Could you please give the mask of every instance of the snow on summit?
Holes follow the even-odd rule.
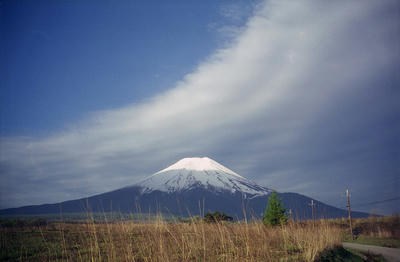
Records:
[[[180,160],[174,164],[156,173],[156,174],[159,173],[171,170],[179,170],[181,169],[197,171],[212,171],[210,170],[220,171],[234,175],[239,177],[242,178],[241,176],[229,169],[215,161],[207,157],[200,158],[198,157],[194,157],[192,158],[184,158]]]
[[[215,161],[207,157],[198,158],[197,156],[192,158],[185,158],[180,160],[174,164],[148,177],[135,185],[142,187],[142,193],[149,193],[156,190],[170,193],[201,188],[216,191],[230,191],[231,193],[240,192],[244,194],[259,195],[266,195],[272,191],[255,183],[241,176]]]

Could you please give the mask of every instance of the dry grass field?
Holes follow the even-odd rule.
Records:
[[[351,240],[348,228],[348,219],[343,219],[329,220],[328,222],[338,225],[343,228],[343,229],[346,234],[344,240],[348,242],[352,242],[362,244],[376,245],[379,246],[395,248],[400,248],[400,216],[390,216],[386,217],[374,217],[355,219],[353,221],[353,230],[355,238],[354,240]]]
[[[186,223],[167,222],[160,218],[146,222],[140,221],[108,221],[96,222],[90,219],[84,221],[71,223],[61,222],[53,222],[34,225],[7,225],[3,223],[0,236],[1,249],[0,260],[5,261],[315,261],[324,251],[332,249],[340,244],[345,237],[346,227],[345,220],[317,220],[314,226],[311,222],[292,222],[280,227],[266,227],[260,221],[228,223],[230,222],[208,223],[195,221]],[[380,227],[382,232],[383,228],[383,222]]]

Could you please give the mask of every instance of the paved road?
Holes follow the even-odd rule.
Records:
[[[343,247],[351,248],[364,251],[368,251],[375,254],[381,254],[387,261],[392,262],[400,262],[400,249],[398,248],[391,248],[383,247],[368,245],[364,245],[352,243],[348,243],[344,242],[346,243],[342,243]]]

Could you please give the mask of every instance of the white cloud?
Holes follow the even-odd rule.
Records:
[[[382,77],[395,66],[399,65],[399,53],[394,53],[400,41],[395,37],[399,24],[397,16],[389,11],[397,2],[381,1],[328,2],[269,1],[259,9],[228,47],[218,50],[193,72],[187,75],[172,89],[141,103],[118,109],[100,111],[89,116],[65,131],[42,138],[2,138],[0,159],[1,177],[1,206],[43,203],[50,197],[53,202],[102,192],[134,183],[143,176],[155,172],[182,157],[193,155],[209,155],[243,175],[268,184],[272,181],[277,183],[278,189],[300,188],[286,180],[309,173],[300,179],[316,179],[316,175],[325,165],[329,166],[343,156],[330,154],[345,140],[346,134],[354,134],[354,128],[363,127],[368,128],[382,118],[394,112],[398,112],[393,95],[383,95],[384,101],[378,102],[379,112],[371,116],[364,116],[361,108],[353,108],[359,103],[363,108],[369,100],[370,95],[381,94],[386,87],[371,86],[372,82]],[[317,135],[330,133],[323,145],[312,144],[314,138],[309,135]],[[335,111],[338,107],[355,110],[339,117]],[[349,142],[358,146],[372,135],[364,138],[362,130],[361,138]],[[310,189],[312,182],[305,181],[301,187],[303,193]],[[272,175],[268,178],[268,173],[281,174],[281,181]],[[338,118],[343,118],[342,126],[337,126]],[[324,151],[328,151],[326,159],[320,159]],[[313,167],[304,167],[309,162],[313,162]]]

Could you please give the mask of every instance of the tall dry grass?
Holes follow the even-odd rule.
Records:
[[[57,223],[40,228],[42,240],[46,247],[39,256],[33,258],[25,257],[24,261],[141,261],[282,261],[314,261],[320,252],[333,247],[341,242],[342,234],[340,227],[333,225],[322,220],[317,222],[314,227],[311,223],[291,223],[278,227],[265,227],[260,221],[250,222],[228,223],[224,222],[214,223],[195,222],[189,223],[173,223],[164,221],[161,216],[155,221],[140,222],[136,221],[106,221],[102,223],[96,223],[92,220],[77,224]],[[50,232],[56,232],[59,237],[55,237]]]
[[[396,239],[400,240],[400,215],[395,215],[393,216],[380,217],[376,216],[371,216],[367,218],[357,218],[352,220],[353,226],[353,232],[355,236],[360,235],[365,235],[376,238],[389,238]],[[342,227],[346,231],[344,232],[349,232],[348,227],[349,227],[347,218],[343,218],[341,219],[335,219],[325,220],[329,223]]]
[[[156,218],[150,216],[147,221],[131,219],[132,220],[116,219],[108,220],[106,215],[100,222],[89,215],[87,220],[70,222],[30,223],[0,223],[0,261],[314,261],[323,250],[330,249],[339,244],[348,234],[348,219],[322,220],[317,220],[314,226],[311,221],[305,222],[291,222],[286,225],[278,227],[265,227],[261,221],[226,223],[204,223],[195,218],[191,220],[179,220],[187,222],[166,222],[161,215]],[[354,229],[361,234],[399,239],[400,219],[398,215],[390,217],[376,217],[353,220]]]

